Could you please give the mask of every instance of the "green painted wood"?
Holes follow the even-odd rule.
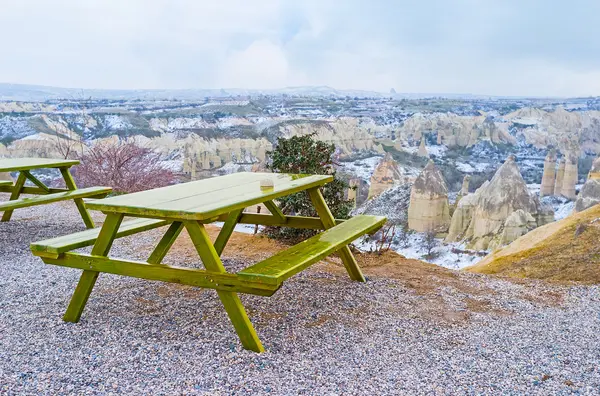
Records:
[[[153,264],[160,264],[179,235],[183,229],[183,223],[179,222],[173,222],[168,229],[159,242],[157,246],[153,251],[147,261],[148,263]]]
[[[0,186],[11,186],[12,188],[13,182],[9,180],[8,180],[0,180]],[[9,192],[11,191],[9,190],[8,190]]]
[[[12,200],[3,202],[0,203],[0,211],[6,211],[21,208],[67,200],[78,198],[97,196],[109,194],[113,190],[109,187],[90,187],[71,191],[57,193]],[[18,191],[16,187],[12,195],[19,196],[14,192]]]
[[[325,229],[321,220],[316,217],[294,216],[286,216],[286,221],[284,222],[271,215],[265,214],[243,213],[243,214],[239,221],[240,224],[254,224],[270,226],[283,226],[293,228],[311,229],[320,230]],[[218,217],[218,221],[227,221],[227,215],[222,215]],[[336,224],[340,224],[346,220],[336,219]]]
[[[0,172],[10,172],[28,170],[45,168],[49,168],[70,167],[79,164],[79,161],[75,160],[54,159],[40,158],[6,158],[4,159],[0,159]]]
[[[66,252],[80,248],[93,245],[98,237],[101,229],[96,228],[41,241],[32,243],[30,246],[32,253],[37,256],[57,257]],[[157,219],[135,219],[122,222],[115,237],[120,238],[167,225],[168,221]]]
[[[214,247],[216,252],[220,257],[226,245],[238,222],[242,215],[243,209],[239,209],[230,213],[225,221],[223,226],[214,243]]]
[[[273,216],[277,218],[280,222],[285,224],[287,220],[286,217],[277,205],[272,201],[268,201],[264,202],[265,206]]]
[[[73,322],[78,322],[96,282],[99,272],[85,269],[83,272],[63,318],[64,321]],[[114,240],[117,234],[123,219],[123,215],[119,214],[109,214],[106,219],[92,249],[92,255],[101,256],[107,256]]]
[[[335,226],[335,220],[325,201],[319,188],[312,188],[307,191],[312,203],[327,230]],[[355,259],[348,246],[345,246],[340,249],[338,253],[351,279],[356,281],[365,282],[366,280]]]
[[[46,193],[49,193],[50,191],[49,187],[48,187],[42,182],[38,179],[32,174],[29,171],[26,170],[21,172],[26,176],[26,178],[29,180]]]
[[[207,179],[120,196],[112,197],[87,203],[88,208],[102,211],[106,213],[121,213],[130,215],[183,220],[205,220],[227,213],[314,187],[321,186],[331,181],[333,176],[325,175],[295,175],[263,173],[242,172],[215,178]],[[264,179],[269,179],[274,183],[274,188],[260,188],[260,182]]]
[[[1,206],[3,204],[18,202],[18,199],[24,187],[26,180],[26,176],[21,172],[18,177],[13,188],[8,202],[0,203],[0,211],[4,210],[3,217],[2,215],[1,221],[5,222],[10,220],[14,208],[8,207],[8,209],[2,209]]]
[[[95,225],[91,216],[87,210],[84,202],[82,198],[75,198],[74,201],[79,212],[85,224],[88,229],[94,229]],[[68,167],[61,167],[60,170],[62,176],[68,189],[72,191],[77,190],[76,184],[70,172]]]
[[[59,258],[42,257],[43,261],[48,264],[127,276],[143,279],[188,285],[198,287],[252,294],[263,296],[272,296],[278,288],[273,286],[260,283],[254,283],[239,279],[236,275],[227,273],[217,273],[198,269],[173,266],[162,264],[158,265],[136,261],[119,259],[75,253],[66,253]]]
[[[216,291],[244,347],[245,348],[259,353],[265,351],[248,316],[237,294],[233,292],[218,290]],[[225,273],[226,271],[203,225],[195,221],[188,221],[184,223],[187,231],[205,267],[208,271],[220,273]]]
[[[385,217],[361,215],[352,218],[322,233],[308,239],[257,264],[238,272],[240,278],[255,282],[262,282],[273,285],[279,285],[285,280],[342,248],[355,239],[363,235],[374,231],[382,227],[386,221]]]
[[[22,190],[22,194],[44,195],[53,193],[70,191],[68,189],[60,188],[49,188],[48,191],[43,190],[38,187],[24,186]],[[13,191],[13,185],[2,185],[0,181],[0,192],[9,193]]]

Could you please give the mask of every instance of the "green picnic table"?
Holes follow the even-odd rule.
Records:
[[[13,210],[21,208],[67,200],[74,201],[87,228],[94,228],[94,223],[86,209],[83,198],[92,197],[104,197],[113,190],[109,187],[93,187],[78,189],[69,170],[71,166],[79,164],[77,160],[54,159],[40,158],[6,158],[0,160],[0,172],[18,172],[19,174],[15,183],[10,180],[0,180],[0,192],[10,193],[9,201],[0,202],[0,212],[4,212],[0,221],[6,222],[10,220]],[[59,169],[67,188],[50,188],[32,174],[31,171],[37,169]],[[25,198],[20,198],[21,194],[32,194],[37,196]],[[26,186],[27,181],[31,182],[35,186]]]
[[[339,253],[351,279],[358,281],[366,281],[347,245],[360,236],[377,230],[386,222],[384,217],[362,215],[343,221],[334,219],[319,189],[333,178],[327,175],[298,175],[244,172],[104,199],[85,201],[88,208],[104,212],[107,216],[101,229],[90,230],[31,244],[31,251],[46,263],[84,270],[64,316],[65,321],[78,322],[100,272],[215,289],[244,347],[257,352],[264,350],[237,293],[246,293],[270,297],[279,289],[284,281],[334,252]],[[325,230],[317,235],[236,273],[227,272],[220,257],[237,223]],[[114,239],[166,225],[167,230],[145,262],[107,257]],[[171,266],[161,262],[184,227],[187,231],[205,268],[199,269]],[[277,198],[303,191],[308,193],[319,217],[286,216],[276,205]],[[205,224],[224,220],[222,228],[214,242],[210,240]],[[263,202],[272,214],[258,214],[244,213],[243,209]],[[91,254],[77,253],[72,250],[93,244]],[[123,221],[125,216],[136,219]]]

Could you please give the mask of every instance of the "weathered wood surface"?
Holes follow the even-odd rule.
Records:
[[[0,172],[8,172],[47,168],[53,168],[70,167],[79,164],[79,161],[75,160],[56,159],[38,158],[7,158],[3,159],[0,159]]]
[[[241,279],[246,279],[253,282],[262,282],[273,285],[279,285],[285,280],[340,249],[346,247],[348,243],[365,234],[373,232],[384,225],[386,217],[361,215],[352,218],[322,233],[308,239],[265,260],[237,273]]]
[[[186,183],[100,200],[87,202],[87,208],[105,212],[156,218],[187,220],[206,220],[237,210],[311,188],[322,186],[332,180],[332,176],[324,175],[295,175],[264,173],[241,172],[212,179],[207,179]],[[270,188],[260,188],[260,182],[264,179],[271,179],[274,186]]]

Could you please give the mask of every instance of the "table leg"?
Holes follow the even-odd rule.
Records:
[[[167,231],[151,254],[147,261],[148,263],[153,264],[160,264],[179,235],[183,228],[183,222],[173,222],[169,227]]]
[[[95,227],[94,223],[90,215],[85,206],[85,204],[82,198],[75,198],[74,201],[81,216],[87,228],[90,229]],[[76,190],[77,187],[73,178],[70,173],[69,168],[59,168],[65,182],[66,186],[69,190]]]
[[[237,293],[225,291],[216,291],[241,341],[244,348],[257,352],[263,352],[264,349],[241,302]],[[201,223],[194,221],[185,222],[185,226],[200,257],[206,269],[215,272],[225,273],[226,271],[204,227]]]
[[[218,256],[221,256],[223,250],[241,217],[243,213],[243,209],[231,212],[228,216],[223,226],[214,243],[214,247],[216,252]]]
[[[308,189],[308,193],[313,204],[325,228],[328,229],[335,226],[335,219],[328,207],[319,188]],[[364,282],[366,281],[357,263],[348,246],[343,246],[338,252],[351,279],[357,281]]]
[[[22,192],[26,181],[27,180],[25,172],[20,172],[16,182],[13,187],[11,195],[9,200],[17,200]],[[6,210],[3,214],[1,220],[2,222],[6,222],[10,220],[11,216],[12,216],[13,210]]]
[[[84,270],[79,281],[63,319],[64,321],[73,322],[78,322],[96,282],[99,272],[88,270]],[[118,231],[123,218],[123,214],[108,214],[92,250],[91,254],[98,256],[107,256]]]

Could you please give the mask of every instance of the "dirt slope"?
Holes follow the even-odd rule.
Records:
[[[506,247],[490,254],[479,263],[467,269],[468,271],[487,274],[497,274],[505,276],[535,278],[556,281],[574,281],[588,283],[600,283],[600,204],[581,212],[570,216],[560,221],[552,223],[534,230],[518,239]]]

